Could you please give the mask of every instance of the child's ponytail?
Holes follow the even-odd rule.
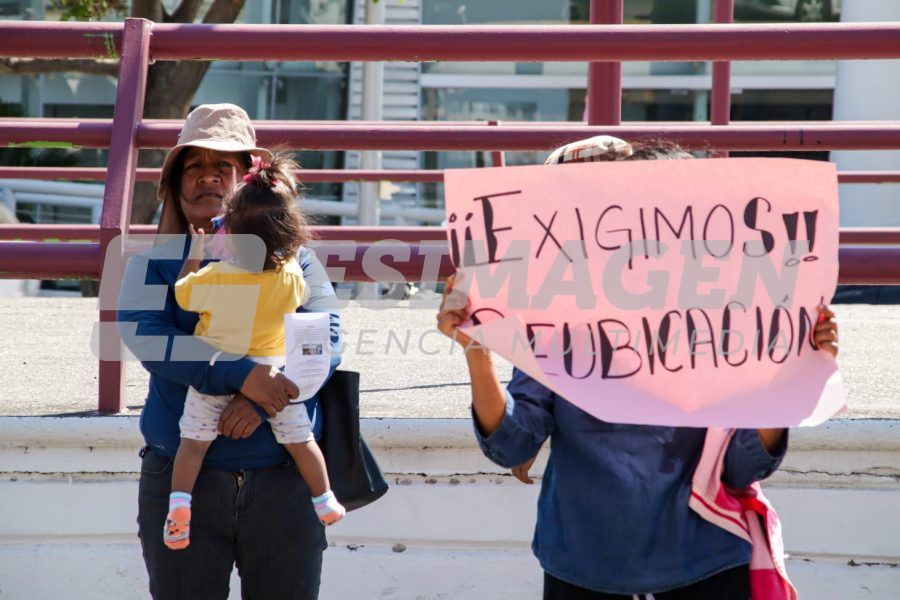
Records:
[[[301,167],[289,154],[276,153],[269,163],[257,157],[252,157],[252,164],[243,177],[244,184],[238,186],[224,201],[226,229],[233,234],[249,234],[259,237],[266,245],[266,268],[273,266],[277,269],[297,254],[299,247],[306,244],[310,238],[309,223],[296,205],[299,188],[294,174]],[[236,255],[238,262],[246,263],[251,259],[249,251],[237,250]]]
[[[300,168],[298,164],[290,155],[283,153],[276,153],[270,163],[257,156],[252,156],[251,166],[242,178],[245,183],[271,189],[280,184],[285,185],[291,195],[297,195],[298,191],[293,173]]]

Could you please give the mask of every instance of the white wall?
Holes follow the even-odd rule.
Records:
[[[542,575],[529,550],[538,486],[523,486],[489,463],[476,448],[467,419],[365,419],[362,428],[393,484],[387,497],[351,515],[328,531],[332,547],[326,552],[322,598],[538,598]],[[32,600],[61,597],[74,599],[146,598],[146,578],[135,533],[139,436],[136,417],[70,418],[39,417],[1,417],[0,422],[0,598]],[[794,430],[789,460],[766,488],[784,522],[786,548],[794,555],[788,569],[805,599],[888,598],[900,588],[900,472],[900,423],[893,421],[840,421],[814,429]]]

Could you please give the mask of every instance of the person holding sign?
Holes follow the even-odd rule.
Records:
[[[242,181],[225,199],[220,231],[229,236],[232,255],[201,268],[207,235],[190,225],[192,248],[175,284],[175,299],[181,309],[201,314],[195,333],[222,351],[246,355],[259,363],[280,369],[285,363],[285,337],[284,314],[292,313],[308,299],[309,291],[295,257],[298,249],[307,241],[306,222],[293,202],[297,194],[292,172],[300,167],[284,155],[275,155],[271,163],[256,159]],[[209,447],[218,436],[218,421],[233,396],[205,394],[190,386],[188,390],[184,412],[179,423],[181,440],[174,462],[172,488],[163,539],[166,546],[173,550],[186,549],[190,542],[191,499],[197,476]],[[346,512],[331,490],[323,456],[314,438],[305,405],[301,402],[291,402],[279,412],[272,410],[268,417],[276,440],[287,449],[310,488],[315,511],[323,525],[331,525],[343,517]],[[255,302],[245,302],[232,286],[243,286],[257,297]],[[257,307],[251,320],[241,319],[242,306]]]
[[[438,317],[438,329],[464,347],[472,388],[472,407],[476,436],[486,456],[529,484],[528,470],[544,442],[551,437],[551,449],[540,494],[533,550],[544,571],[544,598],[569,600],[626,598],[744,600],[751,598],[751,568],[751,544],[690,506],[700,470],[721,474],[711,487],[745,490],[776,470],[785,454],[789,437],[786,429],[738,429],[724,434],[718,463],[707,458],[710,428],[613,423],[596,418],[517,368],[505,390],[499,383],[490,351],[460,329],[472,316],[472,307],[456,275],[448,280]],[[634,146],[616,138],[603,136],[565,146],[552,154],[547,163],[635,160],[688,160],[691,155],[676,148]],[[812,336],[819,350],[837,355],[837,328],[832,311],[822,305]],[[767,597],[795,598],[789,582],[778,589],[784,594]],[[701,510],[716,512],[714,505]],[[566,240],[555,240],[564,249]]]

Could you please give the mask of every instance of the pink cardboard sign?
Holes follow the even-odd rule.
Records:
[[[736,158],[658,161],[609,162],[447,171],[445,176],[448,234],[453,260],[458,269],[457,287],[469,293],[472,322],[464,331],[563,397],[598,418],[611,422],[704,427],[777,427],[820,424],[845,406],[841,381],[834,358],[814,347],[812,333],[817,320],[816,306],[831,299],[838,279],[838,202],[836,172],[831,163],[789,159]]]

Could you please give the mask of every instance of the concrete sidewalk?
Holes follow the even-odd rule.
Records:
[[[411,308],[407,301],[394,308],[375,310],[352,304],[342,311],[346,342],[342,367],[363,373],[361,407],[363,417],[434,418],[468,418],[469,394],[468,380],[461,351],[434,329],[435,308]],[[96,300],[77,298],[21,298],[0,300],[0,312],[5,335],[0,354],[0,416],[79,414],[96,410],[98,362],[90,347],[92,329],[98,318]],[[836,305],[841,331],[841,354],[839,361],[849,402],[848,418],[900,418],[900,306]],[[139,412],[145,400],[148,375],[138,362],[126,364],[127,405],[131,415]],[[509,380],[510,366],[500,360],[500,380]]]

